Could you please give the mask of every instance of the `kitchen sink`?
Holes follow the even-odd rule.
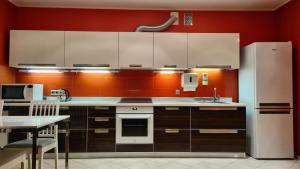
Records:
[[[200,103],[218,103],[225,104],[229,104],[229,103],[224,101],[218,100],[214,100],[214,98],[195,98],[194,101]]]

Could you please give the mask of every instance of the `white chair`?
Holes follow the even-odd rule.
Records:
[[[15,150],[0,150],[0,169],[10,169],[16,167],[21,164],[21,169],[26,169],[26,153],[25,151]]]
[[[55,169],[58,169],[58,126],[56,125],[40,132],[39,133],[39,137],[37,140],[38,153],[39,165],[39,169],[43,169],[43,161],[44,153],[50,150],[54,149],[55,157]],[[59,104],[58,102],[50,101],[35,101],[30,104],[29,115],[32,116],[55,116],[59,115]],[[28,165],[28,169],[32,168],[31,167],[31,163],[32,143],[32,138],[31,133],[29,133],[26,140],[23,140],[12,143],[7,145],[5,148],[24,149],[25,149],[27,153]]]
[[[4,101],[2,100],[0,100],[0,115],[1,117],[3,113]]]

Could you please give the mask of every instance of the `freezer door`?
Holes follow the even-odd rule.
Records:
[[[293,109],[256,109],[257,120],[256,137],[256,151],[255,158],[294,158],[293,134]]]
[[[289,103],[291,107],[293,107],[292,94],[292,46],[290,42],[275,42],[273,43],[256,43],[256,55],[255,59],[256,67],[256,74],[255,72],[256,78],[256,108],[259,108],[259,103]]]

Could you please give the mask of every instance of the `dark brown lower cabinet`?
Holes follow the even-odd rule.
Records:
[[[116,151],[119,152],[153,152],[153,144],[117,144],[116,147]]]
[[[246,131],[244,130],[239,130],[238,133],[200,133],[199,130],[192,130],[191,135],[191,151],[194,152],[245,152],[246,136]]]
[[[13,130],[9,133],[8,138],[8,143],[11,143],[22,140],[27,139],[27,133],[25,132],[16,132]]]
[[[190,150],[190,130],[169,129],[168,129],[158,129],[154,131],[154,151],[157,152],[189,152]]]
[[[69,144],[70,152],[86,152],[86,130],[71,130],[70,133],[70,138]],[[60,133],[58,137],[59,147],[59,152],[65,152],[65,135],[64,133]]]
[[[94,129],[88,131],[88,140],[87,151],[90,152],[115,152],[115,129]]]

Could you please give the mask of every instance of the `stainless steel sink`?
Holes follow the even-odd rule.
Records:
[[[224,104],[228,104],[230,103],[218,100],[214,100],[213,98],[208,97],[206,98],[194,98],[194,101],[200,103],[219,103]]]

